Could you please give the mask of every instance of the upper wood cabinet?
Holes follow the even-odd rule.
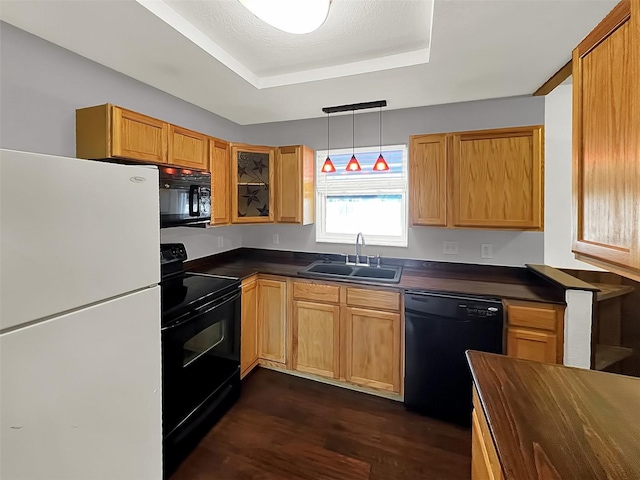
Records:
[[[286,300],[287,282],[282,280],[258,279],[258,316],[260,344],[259,358],[282,364],[286,364],[286,344],[287,304]]]
[[[155,163],[167,163],[169,124],[160,120],[109,104],[105,104],[76,110],[76,154],[77,158],[96,159],[119,158]]]
[[[211,224],[216,225],[230,224],[231,220],[230,163],[230,148],[228,143],[219,139],[209,138],[209,163],[211,174]]]
[[[269,223],[274,221],[275,217],[274,206],[275,192],[274,183],[275,175],[274,171],[275,151],[273,147],[247,145],[243,144],[231,144],[231,189],[232,209],[231,213],[232,223]]]
[[[169,125],[168,163],[179,166],[203,170],[209,169],[208,152],[208,137],[203,134],[174,125]]]
[[[452,228],[467,228],[537,230],[543,230],[543,126],[531,126],[444,134],[412,136],[410,144],[410,197],[412,225],[445,226]]]
[[[431,226],[447,226],[447,205],[448,201],[447,186],[447,153],[446,146],[447,140],[445,134],[412,136],[410,142],[410,212],[412,225]]]
[[[276,222],[306,225],[314,222],[315,208],[314,173],[314,151],[307,146],[289,146],[285,147],[278,147],[276,154],[275,168],[276,180],[275,190],[276,206]]]
[[[110,104],[105,104],[76,110],[76,154],[79,158],[96,159],[107,159],[112,158],[133,160],[157,164],[168,164],[190,169],[205,170],[209,169],[208,146],[208,139],[206,135]]]
[[[640,2],[624,0],[573,50],[573,157],[574,251],[577,258],[640,282]]]

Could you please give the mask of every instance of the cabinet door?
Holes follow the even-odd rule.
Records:
[[[275,155],[274,148],[245,145],[233,145],[231,149],[232,165],[231,169],[232,189],[232,223],[268,223],[273,222],[275,217],[274,208],[274,159]]]
[[[169,158],[168,163],[174,165],[203,170],[208,170],[208,159],[207,155],[208,139],[206,135],[186,129],[170,124],[169,135],[168,154]]]
[[[168,124],[154,118],[114,106],[112,112],[112,124],[111,147],[113,157],[125,158],[156,163],[167,163]]]
[[[306,225],[314,222],[315,210],[314,167],[314,151],[306,146],[290,146],[286,147],[279,147],[276,154],[275,167],[276,182],[275,187],[276,211],[276,221],[280,223],[290,223]]]
[[[211,198],[211,223],[215,225],[229,224],[231,220],[230,166],[229,143],[213,138],[210,141],[210,166],[212,187]]]
[[[472,413],[472,465],[471,480],[493,480],[493,476],[491,472],[486,452],[486,447],[484,444],[484,439],[482,438],[478,421],[475,409]]]
[[[301,147],[279,147],[276,159],[276,221],[282,223],[301,223],[302,215],[302,190],[301,186],[302,176]]]
[[[450,160],[452,173],[452,226],[459,227],[497,228],[543,230],[543,159],[542,126],[534,126],[462,133],[452,135]]]
[[[603,21],[573,52],[573,168],[574,178],[573,188],[575,216],[573,250],[581,259],[592,263],[603,262],[606,269],[640,281],[640,139],[638,135],[640,120],[640,32],[634,36],[633,21],[638,25],[640,12],[631,12],[627,1],[619,4]],[[630,13],[635,16],[628,20]]]
[[[347,307],[346,322],[346,381],[360,385],[398,393],[400,389],[400,314]]]
[[[259,358],[284,364],[286,360],[285,356],[286,338],[286,281],[281,281],[261,279],[258,282],[258,321],[260,333],[260,343]]]
[[[412,225],[435,226],[447,226],[447,162],[446,135],[441,133],[436,135],[424,135],[411,137],[410,150],[409,190],[410,200],[410,215]]]
[[[257,302],[257,282],[253,281],[242,286],[241,329],[241,376],[244,377],[257,364],[259,347],[258,342]]]
[[[293,339],[292,366],[294,370],[332,378],[339,378],[340,356],[339,326],[340,322],[340,307],[336,305],[331,305],[300,301],[295,301],[293,311],[292,333]]]
[[[548,332],[515,328],[508,328],[507,352],[508,356],[524,359],[550,363],[556,363],[557,359],[557,335]]]

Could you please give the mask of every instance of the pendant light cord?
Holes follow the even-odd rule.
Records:
[[[379,110],[379,139],[380,143],[379,148],[379,154],[381,155],[382,134],[382,107],[380,107]]]
[[[329,118],[330,114],[328,112],[327,115],[327,157],[329,157],[330,151],[330,129]]]
[[[352,113],[352,156],[356,155],[355,154],[355,126],[355,110],[353,110]]]

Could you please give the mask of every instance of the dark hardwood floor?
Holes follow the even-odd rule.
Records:
[[[235,406],[220,420],[173,474],[171,480],[217,479],[230,480],[258,479],[263,480],[314,480],[323,479],[356,480],[470,480],[471,434],[469,430],[408,412],[401,403],[315,382],[270,370],[259,369],[244,380],[242,396]]]

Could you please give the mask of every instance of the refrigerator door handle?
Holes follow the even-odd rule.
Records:
[[[200,193],[198,185],[191,185],[189,193],[189,215],[196,217],[200,215]]]

